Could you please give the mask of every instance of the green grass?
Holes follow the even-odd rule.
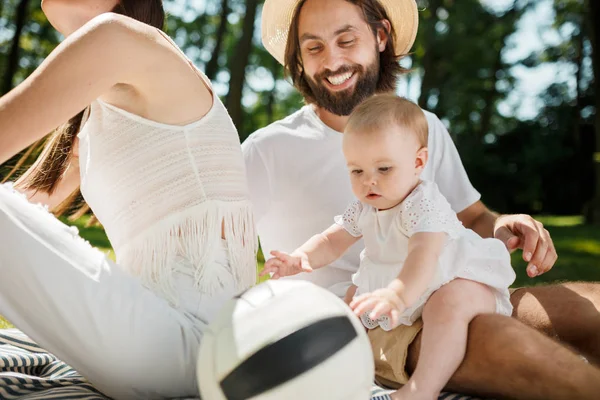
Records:
[[[545,217],[535,217],[543,223],[553,239],[559,258],[553,269],[542,276],[532,279],[527,276],[525,270],[527,264],[522,258],[522,251],[515,252],[512,256],[513,266],[517,274],[517,278],[513,287],[536,285],[550,283],[557,283],[565,281],[600,281],[600,228],[596,226],[584,225],[582,217],[566,217],[544,216]]]
[[[554,216],[535,217],[542,222],[549,231],[554,241],[559,257],[556,265],[551,271],[539,277],[532,279],[526,276],[525,270],[527,263],[522,260],[522,255],[520,251],[513,253],[512,260],[517,276],[514,287],[536,285],[550,283],[558,283],[564,281],[600,281],[600,229],[596,226],[584,225],[581,217],[575,216],[558,217]],[[106,252],[112,257],[114,256],[102,227],[85,227],[87,219],[80,219],[73,224],[79,228],[81,236],[88,240],[91,244]],[[258,271],[264,264],[264,256],[259,252],[258,259]],[[0,317],[0,329],[10,327],[10,324]],[[261,281],[267,280],[264,277]]]
[[[85,216],[73,222],[62,218],[63,222],[72,225],[76,226],[79,230],[80,235],[88,241],[92,246],[96,247],[105,252],[114,260],[114,253],[112,249],[109,241],[105,233],[104,229],[100,226],[96,225],[90,226],[86,226],[89,220],[89,217]]]

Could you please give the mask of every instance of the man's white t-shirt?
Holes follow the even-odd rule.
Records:
[[[336,215],[340,215],[355,198],[352,192],[350,180],[342,150],[342,134],[330,128],[319,119],[312,106],[307,105],[295,113],[251,134],[242,145],[246,165],[251,198],[254,208],[259,238],[263,252],[268,260],[273,249],[290,253],[311,237],[332,225]],[[480,195],[470,183],[455,146],[446,128],[434,114],[425,112],[429,127],[429,160],[422,174],[423,179],[435,182],[454,210],[460,212],[480,199]],[[307,273],[300,274],[286,279],[305,279],[330,290],[341,297],[351,283],[351,276],[359,267],[359,255],[363,248],[362,240],[354,245],[339,259],[329,266]]]

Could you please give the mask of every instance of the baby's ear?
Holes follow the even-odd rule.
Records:
[[[426,147],[421,147],[417,152],[415,162],[415,169],[417,173],[421,172],[425,166],[428,160],[428,148]]]

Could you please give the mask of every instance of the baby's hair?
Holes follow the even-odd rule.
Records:
[[[371,97],[362,103],[353,111],[345,128],[345,132],[374,132],[394,125],[400,128],[404,128],[416,136],[421,146],[426,147],[428,142],[428,124],[424,113],[419,106],[408,100],[393,94],[379,94]]]

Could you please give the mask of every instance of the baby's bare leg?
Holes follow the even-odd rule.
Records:
[[[473,318],[479,314],[495,312],[496,304],[493,292],[486,286],[479,283],[462,279],[456,279],[441,288],[432,295],[424,307],[422,318],[424,323],[422,335],[422,344],[418,364],[412,376],[406,385],[392,395],[392,399],[437,399],[442,390],[463,360],[466,349],[468,325]]]

